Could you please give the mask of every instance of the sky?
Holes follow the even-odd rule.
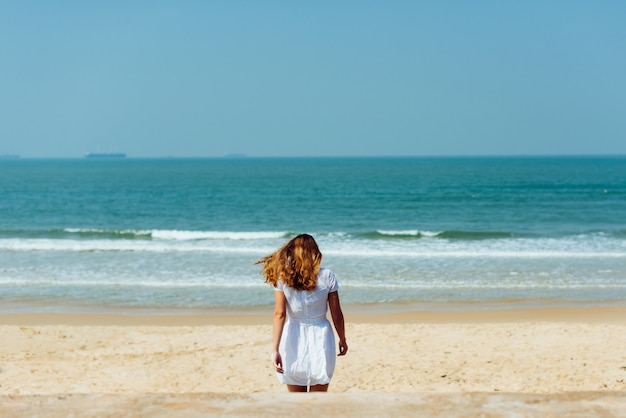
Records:
[[[0,0],[0,154],[16,154],[31,158],[80,158],[87,152],[124,152],[130,157],[216,157],[241,153],[252,157],[339,156],[606,155],[626,153],[626,1],[533,0],[517,1],[272,1],[192,1],[20,1]]]

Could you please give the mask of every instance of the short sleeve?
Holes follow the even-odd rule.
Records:
[[[284,286],[285,286],[283,281],[282,280],[278,280],[275,287],[274,288],[275,291],[279,291],[284,292]]]
[[[329,293],[335,292],[339,290],[339,285],[336,279],[335,274],[331,270],[327,270],[328,272],[327,279],[328,283]]]

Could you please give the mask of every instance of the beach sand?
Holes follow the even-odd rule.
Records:
[[[608,416],[626,416],[626,307],[582,308],[352,314],[345,310],[349,355],[339,358],[329,394],[289,394],[277,381],[270,362],[271,310],[263,314],[163,315],[47,314],[0,314],[0,417],[37,416],[185,416],[277,416],[297,412],[301,416]]]

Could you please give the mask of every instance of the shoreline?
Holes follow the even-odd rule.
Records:
[[[564,309],[622,307],[626,308],[626,299],[594,300],[547,299],[514,299],[437,301],[419,300],[376,302],[347,302],[342,299],[342,307],[345,313],[364,315],[416,312],[462,312],[550,309]],[[120,314],[132,316],[227,315],[253,315],[260,314],[264,315],[273,310],[273,303],[269,304],[250,306],[182,306],[148,305],[142,306],[88,303],[77,303],[41,300],[18,301],[14,300],[7,301],[0,299],[0,315],[9,314],[111,314],[115,315]]]
[[[499,308],[480,310],[456,310],[452,311],[428,310],[398,311],[373,311],[366,313],[356,310],[344,309],[346,323],[361,324],[470,324],[538,322],[575,323],[599,323],[626,324],[626,306],[596,306],[590,307],[534,307],[505,309]],[[271,325],[272,308],[245,311],[209,310],[199,312],[182,310],[173,315],[172,310],[136,310],[122,313],[102,312],[89,313],[83,312],[66,313],[40,312],[0,313],[0,325],[38,326],[46,325],[95,326],[117,325],[122,326],[234,326]]]

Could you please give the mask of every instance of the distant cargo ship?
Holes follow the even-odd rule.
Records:
[[[124,153],[95,153],[89,152],[85,154],[85,158],[109,159],[115,159],[126,158],[126,154]]]

